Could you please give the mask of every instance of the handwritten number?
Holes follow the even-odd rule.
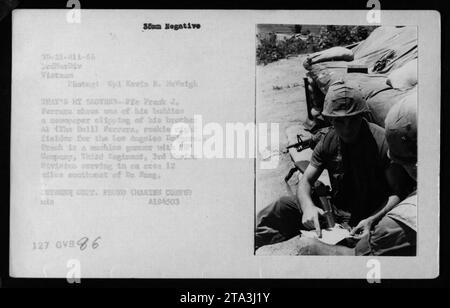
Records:
[[[89,242],[89,238],[87,237],[82,237],[77,243],[77,244],[82,252],[83,251],[87,249],[88,247]],[[102,237],[97,237],[93,242],[92,240],[91,248],[95,250],[96,249],[100,246],[99,242],[101,238]]]
[[[97,249],[99,247],[99,243],[98,243],[101,238],[102,237],[97,237],[93,242],[92,247],[93,249]]]
[[[77,243],[80,247],[80,250],[83,251],[87,248],[87,244],[89,240],[87,237],[84,237],[77,242]]]

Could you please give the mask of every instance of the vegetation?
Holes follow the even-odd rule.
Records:
[[[257,36],[259,43],[256,51],[256,55],[258,64],[266,64],[285,58],[291,54],[297,54],[307,49],[307,42],[301,39],[296,37],[280,39],[277,39],[277,35],[274,33],[268,33],[266,34],[258,34]]]
[[[352,44],[366,39],[375,28],[374,26],[326,26],[321,28],[319,35],[316,37],[310,36],[310,40],[309,44],[312,44],[314,51],[318,51],[330,48],[336,46],[344,46]]]

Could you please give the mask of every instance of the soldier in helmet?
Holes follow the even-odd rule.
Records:
[[[313,188],[315,183],[324,169],[328,169],[332,190],[333,211],[337,222],[350,228],[354,239],[348,244],[352,247],[332,246],[320,242],[309,252],[313,254],[393,254],[397,247],[405,247],[394,242],[385,243],[388,247],[381,243],[373,247],[368,244],[373,230],[378,227],[380,233],[393,231],[400,235],[402,226],[391,223],[379,225],[386,213],[397,205],[411,190],[410,185],[394,185],[390,172],[392,165],[387,155],[388,149],[384,129],[367,121],[364,116],[369,110],[357,83],[345,80],[339,80],[331,85],[326,96],[322,113],[332,124],[332,128],[321,140],[314,149],[310,162],[298,185],[297,197],[284,197],[265,208],[257,215],[256,248],[266,245],[281,242],[296,236],[300,229],[316,230],[319,237],[321,236],[321,226],[320,221],[325,212],[318,205]]]
[[[386,214],[404,227],[404,241],[412,248],[416,248],[417,216],[417,140],[417,92],[414,91],[400,102],[393,106],[387,115],[385,121],[386,138],[389,148],[388,155],[394,164],[402,168],[395,173],[391,172],[392,178],[397,185],[401,185],[407,182],[403,174],[408,174],[408,181],[413,184],[413,192],[396,207]]]
[[[417,174],[417,93],[414,91],[400,102],[392,107],[386,117],[385,122],[386,137],[389,148],[388,154],[392,161],[396,162],[403,167],[410,177],[416,181]]]

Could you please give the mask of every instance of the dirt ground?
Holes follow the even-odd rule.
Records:
[[[303,67],[303,60],[306,55],[299,56],[280,60],[264,66],[258,64],[256,72],[256,117],[257,123],[265,122],[268,123],[279,123],[280,129],[280,151],[283,151],[287,145],[287,140],[285,132],[287,127],[304,122],[307,117],[306,105],[303,81],[306,71]],[[256,177],[256,210],[257,212],[278,198],[289,194],[284,178],[293,165],[290,156],[286,154],[279,153],[279,163],[277,169],[264,170],[258,168],[259,164],[257,162]],[[272,153],[272,155],[277,155],[277,153]]]

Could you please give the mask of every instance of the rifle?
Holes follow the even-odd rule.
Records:
[[[314,191],[316,195],[319,199],[321,204],[324,211],[324,217],[326,218],[327,228],[332,228],[335,226],[335,222],[332,208],[330,200],[331,196],[331,189],[329,186],[317,181],[315,184]]]

